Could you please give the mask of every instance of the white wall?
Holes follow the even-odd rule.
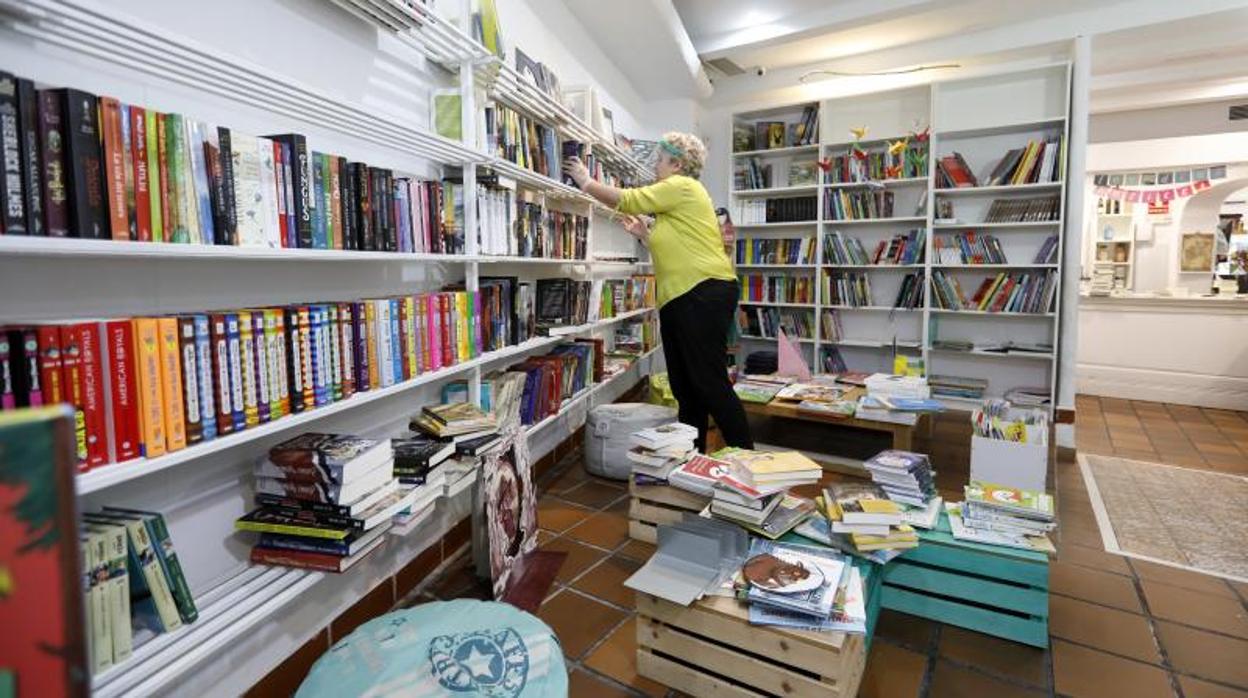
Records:
[[[1090,121],[1090,143],[1140,140],[1248,131],[1248,119],[1232,121],[1228,117],[1228,108],[1233,105],[1246,103],[1244,99],[1236,99],[1159,108],[1099,113],[1093,114]]]

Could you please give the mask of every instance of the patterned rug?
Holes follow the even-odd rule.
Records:
[[[1078,460],[1107,551],[1241,581],[1248,582],[1248,478],[1238,476],[1105,456],[1078,454]]]

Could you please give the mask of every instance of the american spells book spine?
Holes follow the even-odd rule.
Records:
[[[112,424],[112,439],[115,461],[122,462],[140,456],[141,433],[136,374],[136,359],[133,326],[129,320],[115,320],[103,323],[107,345],[109,394]]]
[[[195,339],[194,318],[189,316],[177,317],[179,365],[181,373],[182,392],[184,411],[186,441],[189,446],[203,441],[203,431],[201,401]]]
[[[297,248],[313,248],[312,204],[311,202],[312,190],[310,153],[307,147],[306,138],[299,134],[281,134],[265,136],[290,147],[290,181],[293,197],[293,211],[295,220]]]

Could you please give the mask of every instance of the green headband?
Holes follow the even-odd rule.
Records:
[[[685,154],[683,150],[666,139],[660,139],[659,146],[673,157],[680,158],[684,157]]]

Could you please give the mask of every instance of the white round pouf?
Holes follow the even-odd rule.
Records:
[[[616,403],[595,407],[589,412],[586,423],[584,448],[586,469],[589,473],[617,480],[627,480],[631,472],[631,461],[626,457],[630,447],[629,437],[632,433],[648,428],[677,421],[677,411],[671,408],[645,403]]]

